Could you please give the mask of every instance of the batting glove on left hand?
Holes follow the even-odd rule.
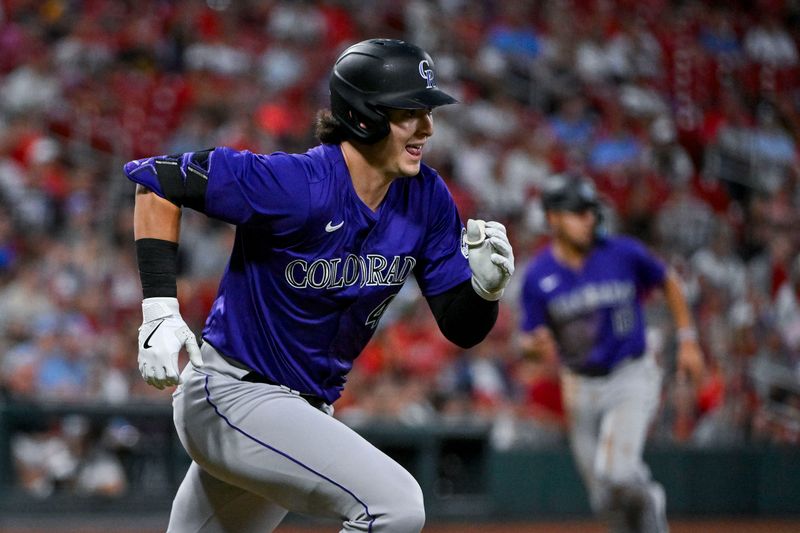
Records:
[[[466,243],[469,249],[468,259],[472,275],[472,285],[477,294],[486,300],[495,301],[502,297],[504,290],[515,270],[513,250],[508,239],[504,225],[498,222],[468,219],[467,225]]]
[[[178,353],[185,346],[192,364],[197,368],[203,365],[202,357],[194,334],[180,316],[177,298],[165,297],[145,298],[142,303],[143,315],[143,323],[139,330],[138,341],[139,345],[138,358],[140,373],[147,383],[159,389],[179,384],[180,380],[180,372],[178,368]]]

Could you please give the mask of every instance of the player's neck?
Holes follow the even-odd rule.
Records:
[[[554,256],[558,261],[575,270],[582,269],[590,250],[574,246],[573,244],[561,239],[554,239],[552,247]]]
[[[382,171],[368,161],[362,153],[347,143],[342,143],[341,148],[344,159],[350,175],[355,192],[362,202],[373,211],[377,211],[395,177],[386,177]]]

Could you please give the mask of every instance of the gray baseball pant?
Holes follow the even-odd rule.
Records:
[[[662,486],[652,479],[650,471],[642,459],[649,426],[659,405],[662,377],[662,371],[650,352],[636,360],[626,361],[606,377],[587,377],[565,370],[562,374],[563,397],[568,416],[571,447],[579,471],[589,492],[591,507],[596,514],[607,516],[621,510],[636,510],[638,526],[634,530],[646,533],[666,533],[665,501]]]
[[[173,395],[174,419],[179,438],[193,461],[175,497],[167,533],[263,533],[273,531],[289,511],[342,520],[341,532],[398,533],[420,533],[425,517],[422,491],[414,478],[396,462],[328,413],[312,406],[297,393],[281,386],[246,382],[239,380],[247,371],[231,364],[205,342],[202,347],[204,366],[198,370],[189,363],[182,373],[182,382]]]

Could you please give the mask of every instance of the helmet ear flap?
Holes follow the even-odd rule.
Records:
[[[348,90],[344,87],[334,88],[332,85],[330,94],[331,102],[331,110],[333,114],[342,124],[357,140],[366,144],[374,144],[388,135],[390,130],[388,118],[380,109],[373,109],[363,104],[357,108],[349,103],[343,95],[339,94],[339,90]],[[359,99],[350,98],[357,103]]]
[[[606,219],[606,217],[602,203],[600,203],[594,210],[595,215],[594,236],[596,238],[604,237],[608,235],[609,231],[608,225]]]

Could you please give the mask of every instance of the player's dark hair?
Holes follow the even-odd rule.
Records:
[[[323,109],[317,112],[315,123],[315,134],[321,143],[330,144],[338,144],[352,136],[347,128],[343,126],[339,120],[335,117],[329,109]]]

